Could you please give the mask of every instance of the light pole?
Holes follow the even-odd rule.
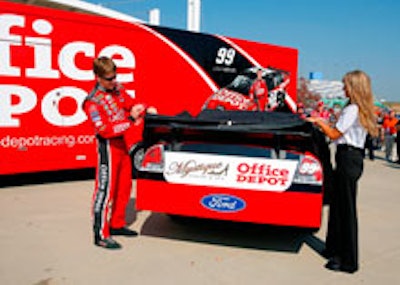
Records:
[[[200,24],[201,4],[201,0],[188,0],[187,3],[187,29],[190,31],[199,32],[200,30]]]

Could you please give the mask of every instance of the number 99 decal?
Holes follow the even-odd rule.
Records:
[[[228,66],[232,64],[234,60],[236,53],[236,51],[232,48],[228,48],[222,47],[218,49],[216,58],[215,60],[216,64],[224,64]]]

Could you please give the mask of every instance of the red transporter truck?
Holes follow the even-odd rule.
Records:
[[[229,83],[242,71],[253,66],[274,67],[290,72],[290,85],[285,89],[289,95],[285,98],[288,108],[294,109],[297,69],[297,50],[230,38],[145,25],[129,23],[103,17],[44,8],[2,1],[0,7],[0,146],[1,152],[0,175],[33,172],[93,167],[95,163],[95,141],[91,127],[81,107],[81,103],[94,84],[94,76],[91,69],[93,58],[103,55],[111,56],[118,65],[118,81],[124,84],[129,94],[156,107],[161,114],[174,115],[184,110],[196,115],[210,96]]]
[[[136,23],[129,23],[103,17],[62,11],[1,1],[0,10],[0,175],[94,167],[96,159],[93,131],[80,105],[93,86],[92,60],[101,55],[112,57],[118,66],[117,80],[123,83],[130,95],[157,107],[160,115],[146,117],[143,139],[144,159],[138,159],[137,208],[177,215],[316,228],[320,226],[324,175],[320,160],[321,156],[312,128],[291,113],[295,110],[297,73],[297,50],[290,48],[213,35],[190,32]],[[247,93],[257,71],[261,67],[268,89],[269,110],[290,112],[247,112],[255,108]],[[228,110],[243,110],[244,115]],[[206,109],[215,109],[224,111],[210,111]],[[174,116],[185,111],[183,116]]]

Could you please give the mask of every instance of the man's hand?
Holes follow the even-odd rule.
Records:
[[[135,104],[131,109],[130,114],[133,119],[136,120],[141,117],[143,117],[145,112],[146,108],[144,104]]]
[[[137,104],[133,106],[130,112],[131,117],[136,120],[142,117],[144,117],[145,113],[153,114],[157,114],[158,112],[156,108],[152,106],[151,106],[147,108],[146,107],[144,104]]]
[[[151,106],[147,108],[146,111],[147,113],[152,114],[157,114],[158,112],[156,108],[152,106]]]

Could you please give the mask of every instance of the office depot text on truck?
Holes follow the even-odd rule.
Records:
[[[173,115],[186,111],[193,115],[198,114],[209,98],[234,80],[242,71],[257,66],[275,70],[283,70],[288,77],[288,83],[285,87],[285,105],[289,110],[295,108],[297,67],[297,49],[232,38],[147,25],[140,23],[129,23],[99,16],[89,15],[8,2],[2,2],[0,6],[0,146],[2,157],[0,161],[0,175],[34,172],[94,167],[96,159],[94,135],[87,118],[81,108],[82,101],[94,85],[94,76],[92,72],[92,62],[94,58],[103,55],[112,57],[118,66],[117,80],[123,83],[130,95],[157,107],[160,114]]]

